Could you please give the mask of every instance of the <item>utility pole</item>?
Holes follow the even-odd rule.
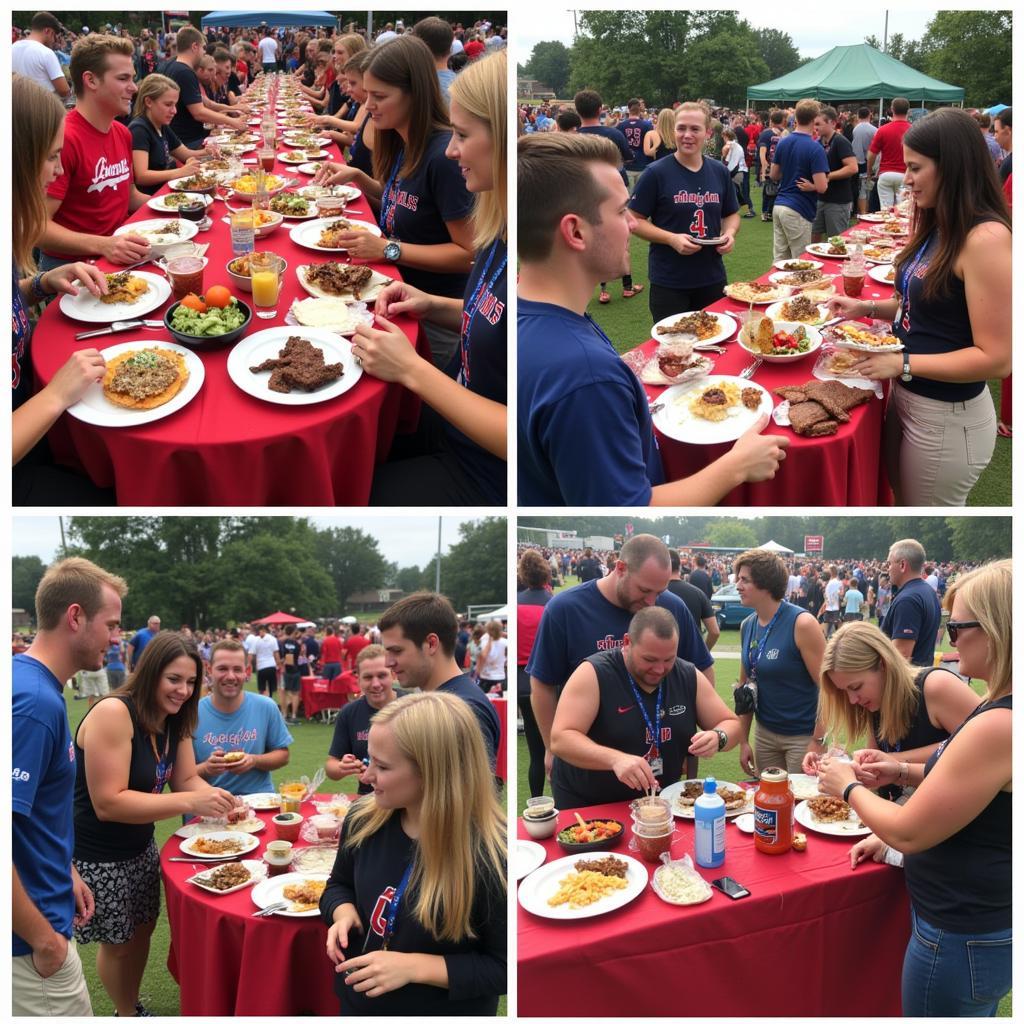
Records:
[[[63,516],[58,516],[58,520],[61,539],[61,548],[62,558],[67,558],[67,551],[63,520]]]
[[[887,52],[888,19],[888,10],[886,9],[884,13],[885,15],[884,31],[883,36],[883,52]]]
[[[441,593],[441,555],[442,533],[442,517],[438,516],[438,537],[436,558],[435,589],[435,593]]]

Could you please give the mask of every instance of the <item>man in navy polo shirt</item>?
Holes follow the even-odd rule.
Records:
[[[795,107],[796,123],[792,134],[779,141],[771,164],[770,179],[780,185],[773,210],[774,237],[773,242],[773,259],[778,260],[800,257],[811,240],[811,232],[817,209],[817,195],[825,193],[828,187],[828,160],[823,148],[813,137],[813,125],[821,107],[814,99],[803,99]]]
[[[929,667],[933,665],[937,634],[941,621],[941,607],[936,593],[922,575],[926,556],[924,547],[916,540],[906,539],[893,543],[888,556],[889,575],[894,587],[899,588],[879,626],[902,655],[914,665]]]
[[[546,748],[545,763],[551,770],[550,733],[559,692],[574,670],[590,655],[621,647],[631,619],[641,608],[656,605],[671,611],[679,626],[678,656],[696,666],[714,684],[714,662],[685,603],[667,588],[672,575],[668,547],[657,537],[640,533],[623,544],[614,570],[604,577],[559,593],[546,605],[526,670],[531,678],[531,705]]]
[[[68,558],[49,567],[36,590],[37,636],[27,651],[13,657],[12,764],[12,836],[13,892],[12,896],[13,1010],[14,1016],[89,1016],[92,1012],[79,955],[70,941],[73,924],[86,924],[94,912],[93,895],[71,864],[74,845],[73,798],[76,773],[75,752],[63,695],[64,682],[79,670],[98,671],[120,621],[122,597],[128,592],[124,580],[81,558]]]

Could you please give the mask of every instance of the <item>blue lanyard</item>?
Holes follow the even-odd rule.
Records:
[[[378,223],[386,238],[392,238],[394,234],[394,222],[397,203],[393,194],[393,190],[396,186],[397,175],[404,155],[404,150],[400,150],[397,156],[382,197],[381,209]]]
[[[769,635],[775,623],[783,608],[783,604],[780,603],[779,607],[766,627],[757,647],[756,652],[753,656],[750,655],[748,646],[748,675],[752,681],[756,678],[756,667],[763,653],[768,641]],[[756,632],[757,626],[756,617],[752,629]]]
[[[662,686],[659,682],[657,693],[655,712],[655,722],[660,724],[658,728],[653,725],[643,702],[637,685],[627,669],[627,677],[633,690],[634,695],[648,730],[651,735],[656,757],[660,755],[660,726],[662,697],[663,691]]]
[[[930,233],[923,243],[913,262],[904,268],[900,276],[900,304],[894,322],[903,321],[903,325],[906,330],[910,329],[909,317],[911,308],[909,292],[910,284],[921,262],[924,258],[931,244],[932,236]]]
[[[402,898],[410,878],[414,861],[411,857],[400,882],[392,897],[386,921],[381,949],[386,950],[394,933],[396,920]]]
[[[500,243],[500,237],[492,243],[475,289],[468,303],[464,306],[461,337],[461,361],[462,375],[465,386],[470,384],[470,368],[469,357],[472,322],[480,303],[487,294],[492,294],[498,280],[504,272],[507,265],[507,249],[491,277],[487,281],[487,275]]]

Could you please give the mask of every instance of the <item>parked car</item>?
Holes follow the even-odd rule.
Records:
[[[742,604],[735,584],[731,583],[723,586],[713,593],[710,600],[720,629],[731,628],[739,628],[740,624],[753,612]]]

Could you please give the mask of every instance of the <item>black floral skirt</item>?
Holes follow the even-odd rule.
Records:
[[[95,912],[91,920],[83,927],[74,927],[75,939],[81,944],[96,942],[112,944],[123,944],[131,938],[138,926],[156,920],[160,911],[160,860],[155,838],[142,853],[128,860],[105,862],[85,861],[75,858],[73,862],[85,884],[91,889],[95,903]]]

